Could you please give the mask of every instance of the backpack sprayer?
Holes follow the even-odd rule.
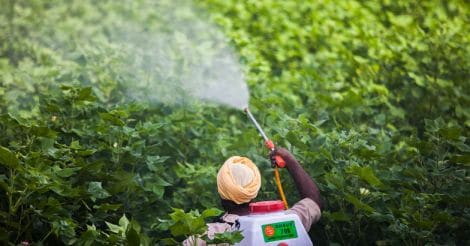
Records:
[[[275,155],[273,160],[271,160],[272,166],[274,167],[275,179],[278,190],[285,207],[285,209],[288,209],[288,205],[282,186],[278,169],[278,167],[283,168],[284,168],[286,164],[284,159],[279,155]],[[275,146],[273,142],[269,139],[263,130],[247,107],[244,110],[247,114],[250,119],[254,124],[257,129],[263,138],[265,142],[265,146],[271,151],[275,151]]]

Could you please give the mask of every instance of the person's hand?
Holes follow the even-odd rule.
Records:
[[[269,157],[271,161],[271,162],[275,162],[275,156],[278,155],[283,158],[286,164],[285,168],[286,167],[288,167],[292,165],[297,161],[295,158],[287,149],[283,148],[275,148],[274,150],[270,152]]]

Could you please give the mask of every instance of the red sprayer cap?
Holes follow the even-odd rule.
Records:
[[[274,200],[276,201],[264,201],[252,203],[249,204],[250,209],[250,213],[266,213],[282,211],[284,210],[284,204],[283,202],[279,200]]]

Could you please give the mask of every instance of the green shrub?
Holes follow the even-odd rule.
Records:
[[[235,49],[245,70],[251,97],[251,108],[274,141],[292,151],[319,185],[326,203],[322,219],[309,233],[316,244],[353,244],[408,245],[441,244],[464,245],[470,242],[469,177],[470,75],[469,4],[463,1],[232,1],[206,0],[195,3],[196,7],[221,28]],[[124,87],[133,77],[122,61],[124,54],[108,40],[110,30],[128,22],[153,29],[161,21],[154,13],[151,1],[20,1],[2,0],[0,12],[0,242],[14,244],[26,241],[47,245],[54,244],[112,245],[119,244],[143,245],[167,242],[176,237],[163,223],[176,208],[201,211],[218,205],[215,176],[218,167],[230,155],[245,155],[254,160],[262,170],[264,179],[259,199],[277,199],[277,194],[261,139],[243,113],[233,109],[200,103],[172,106],[161,103],[129,102]],[[286,171],[281,172],[290,204],[299,199]],[[195,211],[184,215],[200,221]],[[232,239],[230,235],[221,235],[221,240]],[[90,40],[85,45],[76,40]]]

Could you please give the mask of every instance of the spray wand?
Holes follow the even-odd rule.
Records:
[[[288,209],[288,205],[282,186],[278,169],[278,167],[283,168],[286,164],[284,159],[279,155],[275,155],[274,160],[270,160],[272,161],[272,166],[274,167],[275,179],[278,190],[282,200],[286,209]],[[275,151],[275,146],[273,142],[269,139],[257,121],[249,110],[247,106],[244,110],[255,126],[263,138],[265,142],[265,146],[271,151]]]

